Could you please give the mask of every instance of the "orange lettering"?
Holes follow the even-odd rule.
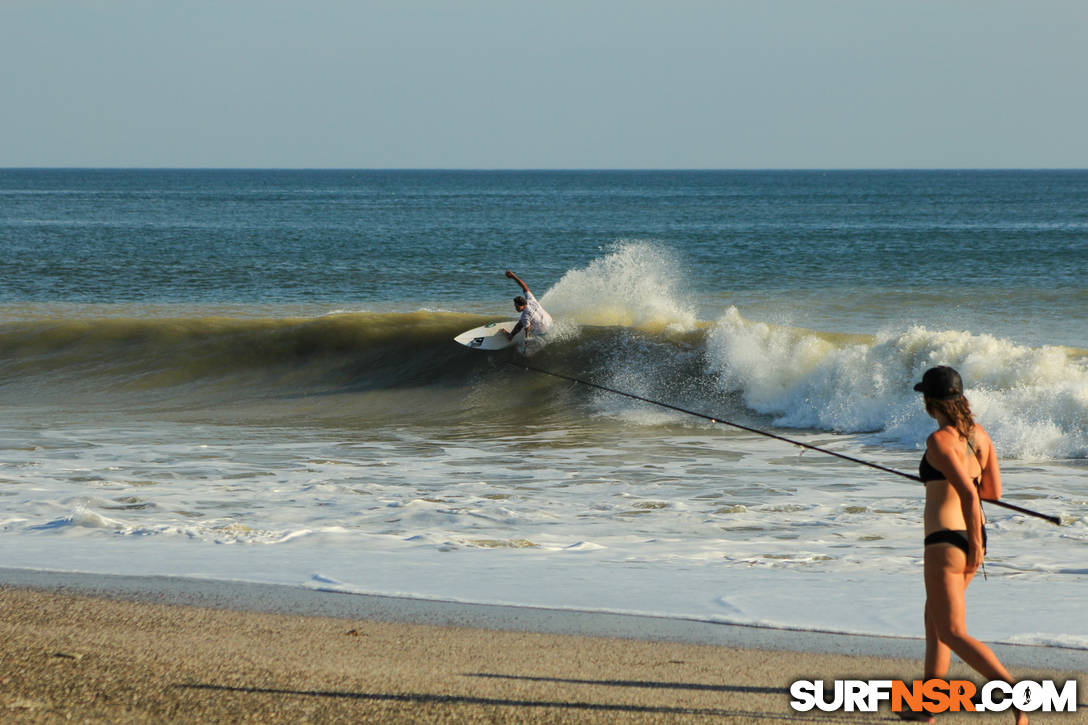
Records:
[[[950,707],[952,711],[958,712],[962,710],[971,712],[975,711],[975,706],[971,699],[974,695],[976,691],[976,687],[972,682],[964,680],[955,680],[950,683]]]
[[[923,693],[925,697],[931,704],[927,705],[927,710],[932,713],[942,713],[949,709],[950,703],[950,699],[947,693],[949,686],[946,681],[939,679],[931,679],[924,682],[923,687]]]
[[[922,682],[918,680],[914,680],[909,688],[904,681],[896,680],[892,682],[891,707],[894,712],[901,712],[905,705],[910,711],[917,712],[923,710]]]

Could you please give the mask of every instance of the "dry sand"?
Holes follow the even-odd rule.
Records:
[[[177,722],[574,723],[899,722],[888,710],[875,714],[797,713],[790,709],[788,687],[795,679],[916,678],[921,665],[918,660],[754,649],[621,638],[510,631],[347,618],[259,612],[162,603],[7,586],[0,589],[0,722]],[[1011,722],[1009,714],[942,714],[940,724]],[[1084,703],[1084,673],[1018,668],[1018,677],[1066,679],[1080,677],[1080,701]],[[1077,713],[1034,717],[1032,722],[1086,722],[1088,706]],[[957,662],[952,676],[971,674]]]

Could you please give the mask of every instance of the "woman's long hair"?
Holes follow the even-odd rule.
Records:
[[[925,402],[927,412],[934,417],[939,413],[944,415],[964,439],[971,440],[975,424],[968,400],[961,395],[955,398],[946,400],[939,400],[926,397]]]

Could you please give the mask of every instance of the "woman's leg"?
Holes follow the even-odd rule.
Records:
[[[927,634],[927,677],[929,673],[930,659],[929,641],[931,625],[937,639],[988,680],[998,680],[1013,683],[1012,676],[988,646],[968,635],[966,625],[965,591],[973,576],[965,574],[966,556],[958,547],[946,544],[938,544],[925,547],[925,567]],[[940,647],[935,647],[932,665],[936,668],[941,666]],[[1027,722],[1025,715],[1014,712],[1018,722]],[[947,660],[943,665],[947,671]]]
[[[930,615],[928,600],[924,610],[924,627],[926,638],[926,645],[924,665],[925,679],[939,678],[944,680],[950,664],[951,649],[939,639],[936,627]],[[900,719],[907,720],[934,723],[934,718],[927,711],[915,712],[904,710],[899,713]]]
[[[937,678],[944,679],[949,669],[951,654],[951,649],[939,638],[936,627],[930,615],[928,600],[925,607],[924,619],[926,640],[926,645],[924,665],[925,679]]]

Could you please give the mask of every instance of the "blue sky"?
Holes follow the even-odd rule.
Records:
[[[294,2],[150,0],[0,0],[0,166],[423,168],[1088,168],[1088,3],[1077,0],[750,0],[546,0],[375,0]]]

